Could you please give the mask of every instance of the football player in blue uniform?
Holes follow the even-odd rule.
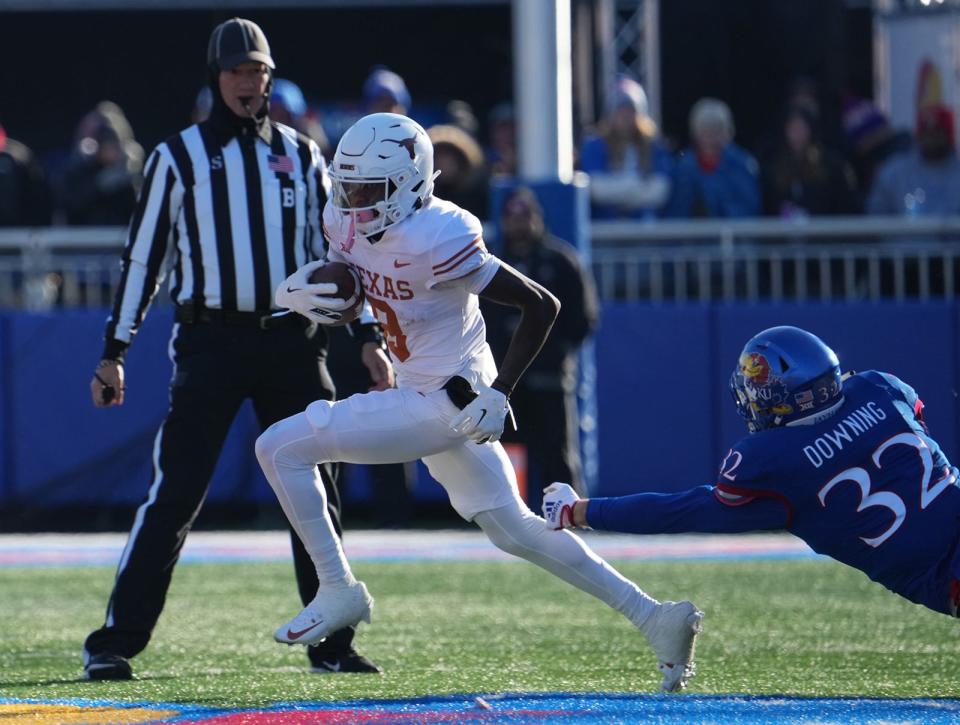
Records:
[[[745,345],[729,384],[738,409],[751,433],[729,450],[720,467],[716,484],[671,494],[645,493],[612,498],[580,499],[567,484],[555,483],[546,489],[542,508],[549,525],[556,529],[580,527],[645,534],[692,532],[724,533],[784,529],[804,540],[812,549],[855,568],[906,599],[942,613],[958,616],[960,601],[960,491],[957,468],[951,465],[923,422],[923,404],[914,389],[891,374],[876,371],[842,374],[835,353],[816,336],[797,327],[779,326],[760,332]]]

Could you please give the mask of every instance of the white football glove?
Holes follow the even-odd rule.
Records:
[[[279,285],[275,293],[275,300],[277,305],[294,311],[319,324],[333,324],[340,320],[342,311],[350,308],[356,303],[357,295],[345,300],[324,295],[336,295],[339,287],[333,283],[309,283],[308,279],[313,272],[327,263],[323,260],[318,260],[307,264],[297,270]]]
[[[509,403],[506,395],[497,390],[485,385],[479,385],[477,397],[460,411],[449,423],[450,428],[456,432],[465,435],[476,443],[494,442],[499,440],[503,433],[506,417],[510,411]]]
[[[565,483],[555,482],[544,489],[544,495],[542,503],[542,509],[543,515],[550,528],[557,530],[565,528],[576,528],[573,521],[573,510],[574,504],[581,499],[571,486]]]

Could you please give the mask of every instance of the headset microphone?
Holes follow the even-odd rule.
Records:
[[[251,118],[255,118],[255,114],[250,105],[252,98],[250,97],[238,97],[241,104]]]

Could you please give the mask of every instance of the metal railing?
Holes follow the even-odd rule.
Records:
[[[47,227],[0,229],[0,307],[12,307],[38,310],[56,307],[85,307],[109,305],[120,279],[119,255],[124,242],[126,229],[122,227]]]
[[[960,282],[960,217],[913,218],[893,217],[829,217],[796,222],[773,219],[632,222],[616,221],[591,223],[592,263],[601,298],[661,302],[757,300],[831,300],[928,299],[953,297]],[[0,229],[0,306],[31,309],[108,305],[111,301],[120,277],[119,254],[126,230],[115,227],[91,228],[52,227]]]
[[[953,297],[960,275],[960,217],[913,218],[893,217],[832,217],[792,221],[772,219],[636,222],[594,222],[591,226],[593,244],[592,263],[602,299],[673,301],[838,300],[927,299]]]

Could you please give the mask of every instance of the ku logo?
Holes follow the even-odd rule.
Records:
[[[212,170],[218,171],[223,169],[223,161],[222,156],[218,155],[210,159],[210,166]]]

